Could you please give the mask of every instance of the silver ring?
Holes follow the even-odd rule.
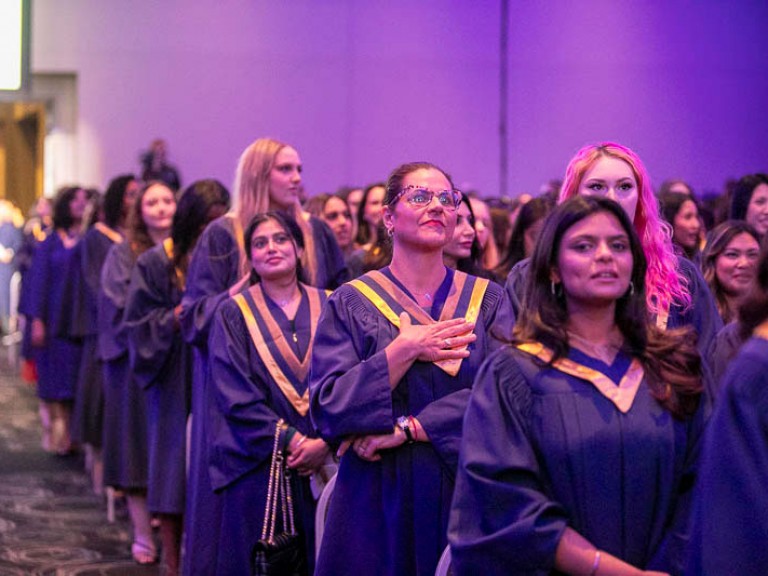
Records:
[[[446,348],[450,348],[451,346],[450,338],[446,338],[444,341],[444,347]]]

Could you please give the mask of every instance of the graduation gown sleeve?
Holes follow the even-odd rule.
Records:
[[[128,242],[111,247],[102,269],[98,308],[99,330],[99,349],[102,359],[107,361],[116,359],[128,353],[128,346],[127,333],[123,321],[123,317],[134,260]]]
[[[130,346],[131,365],[137,382],[144,388],[151,386],[159,375],[164,373],[166,363],[170,357],[179,336],[177,323],[174,314],[174,309],[181,299],[181,292],[173,286],[171,280],[172,266],[166,255],[162,245],[155,247],[141,255],[132,271],[125,312],[125,319]]]
[[[316,287],[333,290],[351,278],[344,258],[333,233],[328,225],[320,219],[312,217],[310,221],[315,245],[315,250],[318,266],[318,275]]]
[[[225,216],[214,221],[208,226],[199,239],[190,263],[187,278],[187,288],[182,301],[182,310],[180,316],[181,330],[186,341],[197,346],[206,346],[213,316],[219,304],[228,298],[228,289],[240,279],[239,269],[240,253],[231,225],[231,217]]]
[[[556,548],[567,525],[567,512],[551,498],[541,480],[543,476],[531,438],[530,419],[531,392],[522,368],[511,351],[505,348],[494,354],[483,366],[477,376],[472,398],[466,413],[459,471],[454,496],[448,535],[452,549],[453,569],[456,575],[494,574],[547,575],[553,568]]]
[[[768,548],[765,544],[768,533],[768,393],[768,340],[753,338],[745,343],[725,374],[713,415],[705,436],[700,475],[697,485],[692,537],[688,551],[688,563],[686,574],[697,576],[727,574],[737,574],[741,576],[756,576],[765,574],[768,569]]]

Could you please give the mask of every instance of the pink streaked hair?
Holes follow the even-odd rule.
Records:
[[[559,198],[560,203],[579,193],[581,182],[586,171],[601,157],[612,157],[625,161],[632,169],[638,185],[639,197],[634,219],[634,227],[640,238],[647,261],[646,284],[646,299],[648,308],[651,313],[657,314],[662,310],[668,310],[673,303],[680,304],[685,310],[692,303],[686,280],[677,272],[677,260],[671,240],[671,227],[661,219],[659,205],[651,187],[650,178],[640,158],[629,148],[613,142],[605,142],[585,146],[577,152],[568,165]]]

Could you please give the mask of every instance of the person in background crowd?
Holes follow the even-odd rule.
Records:
[[[131,366],[137,383],[145,390],[148,404],[148,435],[149,455],[147,505],[149,512],[159,517],[162,548],[162,568],[164,576],[176,576],[179,572],[180,547],[185,503],[186,469],[186,427],[190,401],[192,352],[181,337],[179,324],[180,304],[185,285],[189,262],[198,238],[208,223],[224,214],[229,208],[229,192],[217,180],[200,180],[189,186],[180,197],[173,221],[169,238],[140,255],[132,272],[124,317],[128,336]]]
[[[757,173],[744,176],[735,184],[732,195],[731,203],[730,218],[736,220],[743,220],[752,225],[762,239],[768,231],[768,174]]]
[[[472,275],[485,277],[487,273],[482,268],[480,264],[480,248],[475,229],[475,223],[469,199],[462,195],[461,202],[456,211],[456,225],[452,238],[445,246],[443,250],[443,261],[446,267]]]
[[[34,355],[37,370],[41,420],[43,431],[43,448],[64,456],[72,451],[70,420],[81,354],[81,345],[70,337],[70,326],[62,321],[63,310],[70,305],[62,298],[71,279],[71,264],[74,248],[81,237],[83,216],[87,205],[87,195],[85,190],[77,186],[62,188],[55,197],[53,211],[53,231],[36,249],[29,274],[29,288],[27,314],[30,320],[30,341],[35,350]]]
[[[82,339],[82,350],[73,415],[72,435],[74,441],[85,446],[86,454],[86,467],[90,469],[93,490],[99,495],[103,490],[103,461],[101,452],[103,433],[103,368],[98,349],[98,300],[102,267],[109,251],[113,245],[124,241],[128,217],[140,187],[133,174],[125,174],[112,179],[104,195],[101,220],[88,229],[82,240],[75,248],[76,252],[73,256],[73,276],[72,289],[68,299],[70,303],[73,335]]]
[[[221,506],[213,491],[208,469],[209,461],[208,434],[204,416],[208,411],[208,343],[212,321],[219,304],[240,292],[249,284],[251,268],[244,242],[244,230],[256,214],[277,210],[293,216],[302,230],[305,248],[302,255],[302,265],[309,285],[331,290],[348,279],[340,250],[327,224],[302,212],[298,204],[298,188],[301,183],[302,166],[298,151],[289,145],[269,138],[261,138],[250,144],[241,155],[236,172],[233,192],[235,199],[233,211],[214,221],[203,232],[191,261],[179,319],[184,340],[194,346],[195,365],[193,373],[189,476],[184,524],[184,541],[183,574],[213,575],[219,552],[218,531],[210,528],[221,524]]]
[[[768,547],[764,546],[765,536],[768,532],[768,470],[765,465],[768,460],[768,310],[768,252],[765,245],[757,266],[757,286],[740,307],[741,339],[746,341],[726,372],[715,408],[704,439],[694,510],[686,574],[692,576],[731,574],[742,576],[763,576],[768,566]]]
[[[499,264],[494,271],[494,275],[502,282],[506,279],[511,269],[519,262],[530,257],[543,227],[545,219],[554,207],[555,202],[550,196],[540,196],[532,199],[521,207],[511,235],[504,259]]]
[[[681,179],[667,179],[660,186],[658,192],[659,198],[669,193],[673,193],[682,194],[690,198],[694,198],[695,196],[693,189],[688,183]]]
[[[707,352],[722,323],[709,290],[695,265],[685,258],[675,255],[669,232],[659,215],[658,202],[652,191],[650,178],[640,158],[630,149],[616,143],[607,142],[583,147],[569,162],[560,197],[560,203],[575,195],[600,196],[617,201],[628,214],[642,243],[647,262],[646,297],[648,311],[656,325],[662,329],[692,325],[696,332],[698,349],[702,354]],[[506,290],[517,314],[524,293],[529,261],[524,261],[513,267],[507,279]]]
[[[672,241],[677,253],[697,263],[701,260],[700,248],[702,237],[702,224],[697,201],[692,196],[679,192],[670,191],[659,195],[661,213],[666,222],[672,227]]]
[[[718,332],[707,356],[712,370],[715,392],[719,391],[722,378],[729,363],[743,343],[741,326],[739,322],[739,307],[756,286],[756,270],[760,250],[759,237],[754,228],[744,221],[732,220],[721,224],[710,232],[702,260],[702,271],[716,302],[720,314],[726,326]]]
[[[181,187],[181,181],[178,170],[172,165],[167,162],[167,145],[164,139],[157,138],[151,142],[149,150],[141,156],[142,172],[142,181],[147,182],[155,180],[163,182],[176,193]]]
[[[261,537],[276,427],[279,421],[286,423],[280,432],[280,446],[286,456],[292,490],[293,515],[304,545],[303,574],[314,574],[314,500],[310,486],[310,475],[319,473],[330,453],[328,445],[314,436],[308,413],[308,389],[309,359],[318,318],[327,296],[326,292],[303,284],[300,252],[304,249],[302,232],[291,218],[276,211],[255,216],[245,234],[245,245],[249,247],[253,285],[221,304],[216,314],[209,343],[211,372],[209,428],[218,431],[211,440],[210,477],[222,505],[221,525],[210,528],[218,530],[220,543],[214,574],[239,574],[249,563],[254,545]]]
[[[481,262],[483,269],[490,271],[494,269],[499,263],[499,250],[496,244],[494,237],[493,223],[491,217],[489,208],[487,203],[477,197],[469,196],[470,202],[475,219],[475,226],[477,237],[481,250]]]
[[[356,187],[342,187],[334,194],[343,199],[348,204],[353,223],[357,223],[357,218],[364,191],[362,188]],[[356,226],[353,232],[353,237],[356,237],[357,231]]]
[[[130,287],[131,276],[138,258],[156,245],[161,245],[169,237],[176,204],[174,192],[163,182],[153,181],[142,186],[129,216],[126,240],[113,245],[109,251],[102,268],[98,305],[98,320],[99,354],[103,362],[104,394],[104,424],[103,441],[104,463],[104,485],[122,489],[125,493],[133,530],[132,556],[138,564],[154,564],[157,560],[157,551],[153,540],[146,498],[148,467],[148,454],[146,398],[137,381],[129,361],[128,329],[124,314]]]
[[[330,296],[319,321],[311,360],[310,407],[312,420],[325,442],[340,445],[341,462],[317,563],[317,576],[433,574],[446,541],[446,525],[464,411],[476,370],[496,344],[489,332],[494,324],[505,330],[511,323],[501,289],[492,283],[445,267],[442,250],[453,236],[461,196],[446,173],[430,163],[409,163],[395,169],[387,182],[383,219],[394,248],[390,266],[365,275],[339,288]]]
[[[360,249],[355,249],[353,231],[355,227],[352,219],[351,212],[345,200],[338,196],[327,194],[320,194],[311,198],[305,203],[304,208],[308,213],[320,219],[327,224],[333,233],[349,271],[349,275],[353,278],[359,276],[361,272],[360,267],[364,251]]]
[[[649,322],[645,295],[646,263],[642,246],[625,209],[610,199],[578,195],[558,206],[547,220],[532,258],[525,298],[510,344],[491,357],[480,369],[466,414],[459,469],[449,531],[454,575],[484,574],[680,574],[685,550],[690,501],[697,460],[698,439],[704,427],[707,403],[702,399],[702,362],[687,329],[662,331]]]
[[[376,244],[379,239],[377,235],[382,218],[383,199],[385,194],[385,188],[383,183],[374,183],[365,188],[357,215],[357,234],[355,239],[355,243],[357,247],[369,250]]]
[[[11,326],[11,317],[16,315],[16,310],[11,310],[11,281],[13,274],[17,271],[18,263],[15,257],[24,244],[23,231],[24,220],[21,213],[13,203],[4,199],[0,199],[0,335],[10,334],[16,328]]]

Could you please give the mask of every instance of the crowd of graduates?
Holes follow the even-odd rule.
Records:
[[[459,191],[446,170],[428,162],[405,163],[371,186],[311,195],[304,189],[300,153],[288,144],[261,137],[242,152],[231,188],[210,178],[181,187],[179,172],[165,162],[165,143],[155,140],[141,179],[127,173],[112,179],[103,194],[76,186],[62,188],[50,202],[42,198],[25,224],[10,202],[0,202],[0,310],[7,339],[20,334],[23,376],[37,384],[43,449],[63,457],[82,452],[96,492],[112,487],[125,497],[133,531],[131,552],[137,564],[161,563],[166,574],[247,574],[264,525],[274,447],[285,454],[297,532],[304,546],[300,574],[432,574],[449,543],[454,574],[760,574],[768,570],[768,554],[757,551],[768,530],[765,484],[765,376],[768,363],[768,175],[746,174],[715,199],[700,199],[684,181],[668,180],[656,192],[640,157],[615,142],[584,146],[569,163],[562,179],[549,181],[538,195],[507,200]],[[322,541],[316,554],[315,514],[318,497],[336,475]]]

